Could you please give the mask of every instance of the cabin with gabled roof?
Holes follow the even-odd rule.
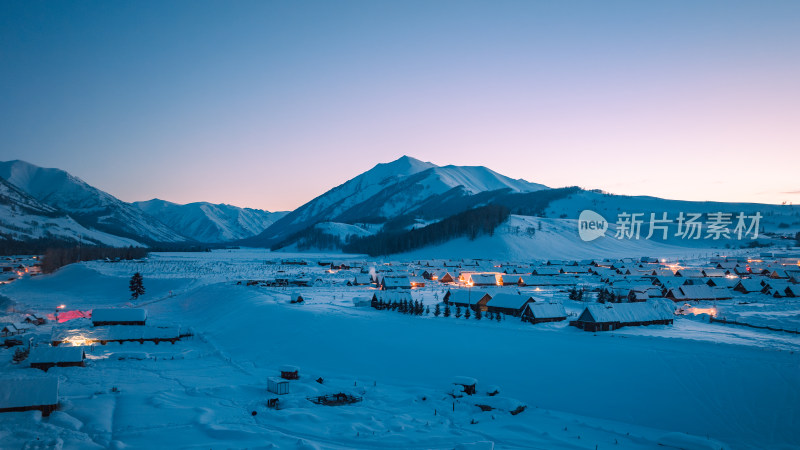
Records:
[[[549,322],[554,322],[566,320],[567,314],[564,307],[561,303],[539,302],[530,302],[525,304],[525,306],[521,315],[522,321],[534,324]]]
[[[569,324],[585,331],[609,331],[618,329],[625,326],[632,326],[663,325],[672,324],[674,320],[674,307],[663,300],[652,300],[645,302],[636,303],[598,304],[589,304],[576,320]]]
[[[517,317],[519,317],[527,304],[535,301],[532,296],[507,293],[498,293],[488,300],[485,311],[495,313],[500,313]]]

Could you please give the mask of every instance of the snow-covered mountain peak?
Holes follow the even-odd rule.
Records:
[[[511,189],[512,192],[532,192],[548,188],[543,185],[529,182],[521,179],[517,180],[509,178],[483,166],[461,166],[450,165],[431,169],[435,176],[449,187],[463,186],[468,193],[475,194],[481,192],[492,191],[500,189]]]
[[[148,217],[140,210],[95,187],[91,186],[79,178],[59,169],[43,168],[20,160],[0,162],[0,177],[7,181],[40,202],[67,213],[83,226],[142,241],[161,242],[185,242],[186,238],[152,217]]]

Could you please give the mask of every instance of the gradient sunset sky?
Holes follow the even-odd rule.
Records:
[[[126,201],[160,198],[180,203],[206,201],[275,210],[290,210],[377,164],[408,155],[438,164],[483,165],[503,174],[555,187],[574,185],[617,193],[694,200],[800,203],[800,1],[319,1],[197,1],[29,2],[1,0],[0,5],[0,160],[21,159],[41,166],[61,168]]]

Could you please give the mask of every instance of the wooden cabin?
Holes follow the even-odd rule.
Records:
[[[141,326],[146,324],[147,314],[146,309],[134,308],[97,308],[92,311],[92,322],[94,326],[119,325],[137,325]]]
[[[24,320],[25,323],[28,323],[36,326],[45,324],[47,322],[46,318],[37,314],[29,314]]]
[[[705,284],[698,285],[685,285],[675,288],[669,289],[664,297],[675,302],[692,301],[723,300],[732,298],[729,289],[722,287],[712,287]]]
[[[562,272],[560,267],[537,267],[532,270],[532,275],[545,276],[559,276]]]
[[[522,277],[518,274],[505,274],[501,276],[502,286],[520,286],[522,282]]]
[[[287,380],[295,380],[299,379],[299,368],[295,366],[289,365],[284,365],[279,368],[280,374],[281,372],[280,378]]]
[[[24,323],[8,323],[3,325],[0,329],[0,336],[3,337],[13,336],[23,334],[29,330],[30,326]]]
[[[488,274],[468,273],[463,276],[465,283],[472,286],[498,286],[500,282],[499,279],[499,274]]]
[[[368,274],[355,274],[353,279],[348,282],[348,285],[354,286],[371,285],[373,282],[372,277]]]
[[[559,303],[537,302],[531,302],[526,304],[521,315],[522,321],[534,324],[549,322],[554,322],[566,320],[567,314],[563,305]]]
[[[460,289],[458,290],[451,290],[446,293],[443,300],[446,305],[455,306],[464,308],[468,307],[475,311],[479,309],[486,311],[486,305],[493,296],[488,292],[476,289]]]
[[[739,280],[733,288],[735,291],[747,294],[748,293],[752,293],[761,292],[764,286],[760,280],[755,278],[751,278],[747,279],[743,279]]]
[[[444,271],[446,272],[441,272],[438,276],[438,281],[442,283],[453,283],[455,282],[455,278],[453,276],[450,272]]]
[[[668,303],[663,300],[637,303],[601,304],[589,304],[575,321],[571,321],[570,325],[586,331],[611,331],[626,326],[642,326],[660,324],[672,324],[674,319],[674,306],[670,307]]]
[[[421,276],[410,276],[409,279],[411,287],[412,288],[418,288],[425,287],[426,283],[426,280]]]
[[[82,347],[64,347],[66,346],[52,347],[33,347],[27,360],[32,368],[46,371],[53,367],[84,367],[86,355]]]
[[[534,300],[531,296],[506,293],[499,293],[491,297],[483,311],[495,313],[502,313],[516,317],[520,316],[528,303],[534,302]]]
[[[412,287],[411,282],[408,276],[392,277],[385,276],[381,278],[380,287],[383,290],[406,289],[411,289]]]
[[[38,377],[34,378],[16,378],[4,379],[0,385],[0,413],[11,412],[21,412],[35,410],[41,411],[42,416],[48,416],[54,411],[58,409],[58,392],[59,382],[57,377]]]

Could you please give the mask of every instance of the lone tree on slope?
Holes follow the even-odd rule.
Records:
[[[131,292],[132,299],[136,300],[140,296],[145,294],[145,289],[143,285],[143,279],[142,275],[137,271],[132,277],[129,284],[129,288]]]

